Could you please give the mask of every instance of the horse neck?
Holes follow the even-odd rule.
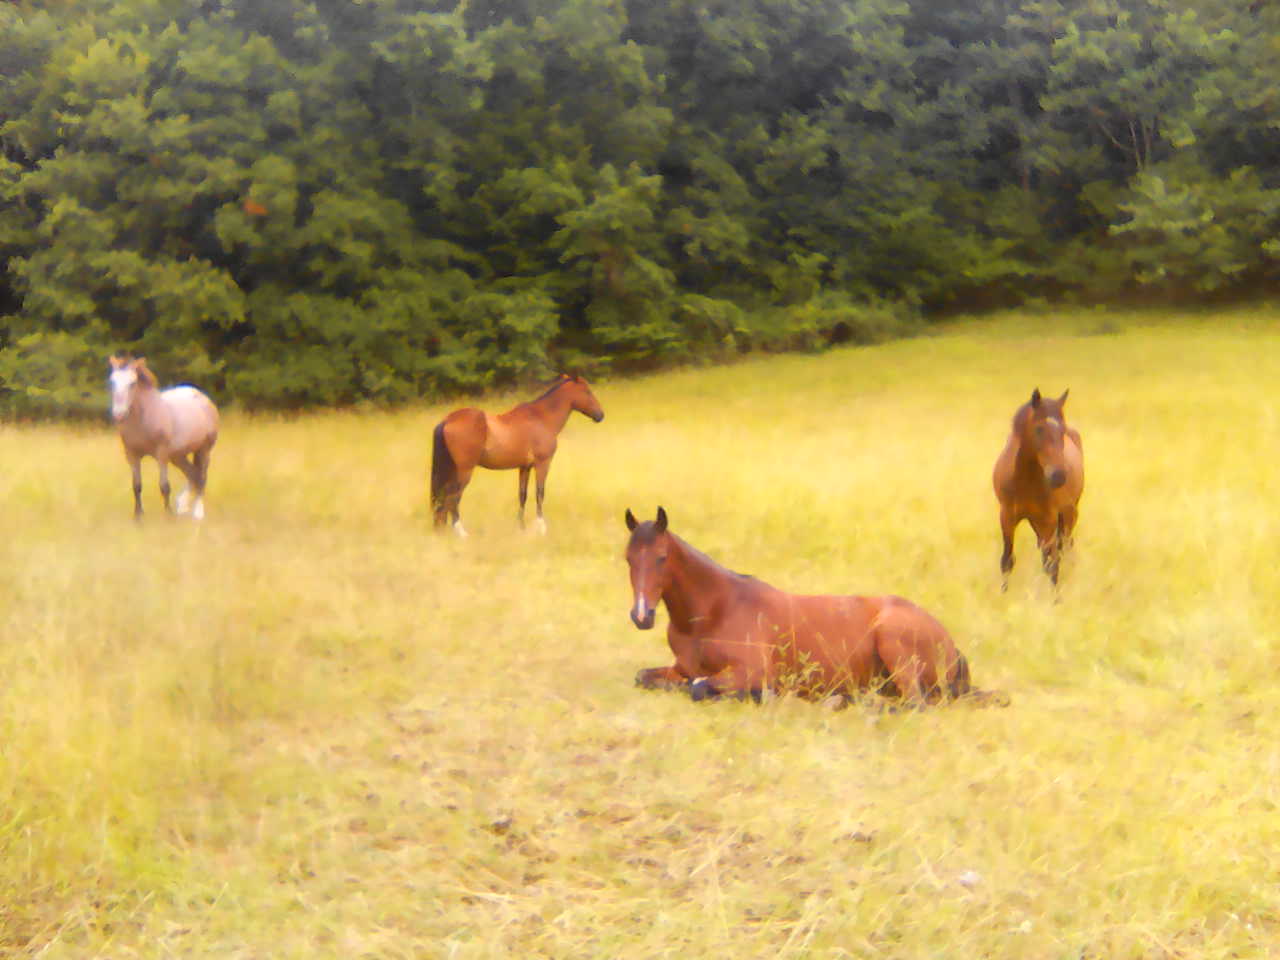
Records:
[[[671,578],[662,596],[673,625],[686,633],[698,622],[709,619],[712,607],[729,587],[730,573],[714,561],[672,534],[668,534],[671,544],[667,561],[671,566]]]
[[[562,386],[550,391],[542,397],[526,404],[526,409],[547,425],[557,435],[563,428],[573,410],[572,401],[567,392]]]
[[[139,381],[136,386],[133,401],[127,415],[120,425],[121,432],[129,440],[137,442],[153,441],[161,431],[164,420],[165,402],[158,387],[145,381]]]
[[[1016,449],[1014,461],[1016,470],[1023,470],[1036,463],[1036,459],[1032,446],[1020,432],[1016,436]]]
[[[1014,474],[1018,477],[1034,478],[1038,483],[1043,481],[1043,471],[1034,449],[1034,443],[1025,436],[1029,431],[1022,429],[1016,433],[1017,447],[1014,462]]]

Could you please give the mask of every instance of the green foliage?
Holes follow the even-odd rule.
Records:
[[[747,323],[747,344],[765,350],[818,350],[830,345],[849,343],[866,345],[916,333],[919,328],[918,319],[913,312],[899,304],[858,302],[843,293],[829,293],[788,306],[765,309],[751,316]]]
[[[1220,293],[1274,276],[1280,220],[1280,107],[1268,79],[1280,35],[1280,6],[1213,0],[1190,8],[1173,0],[872,0],[854,5],[838,0],[508,0],[480,5],[391,0],[346,4],[71,0],[54,6],[2,5],[0,18],[0,355],[8,372],[0,412],[59,411],[40,376],[22,377],[21,360],[39,343],[72,365],[67,383],[97,381],[102,354],[122,347],[148,353],[167,379],[196,379],[222,401],[273,407],[400,401],[539,378],[560,365],[628,370],[752,349],[814,349],[834,340],[877,339],[923,311],[1052,295]]]
[[[32,332],[15,338],[0,353],[0,402],[11,415],[23,418],[43,419],[62,416],[88,416],[106,411],[103,385],[107,368],[106,359],[88,338],[64,331]]]
[[[1205,293],[1217,290],[1250,273],[1256,274],[1280,260],[1280,189],[1266,189],[1255,171],[1242,167],[1221,179],[1197,164],[1185,162],[1162,165],[1135,178],[1129,200],[1118,205],[1130,219],[1112,226],[1112,233],[1132,241],[1124,250],[1132,272],[1141,284],[1185,284]]]

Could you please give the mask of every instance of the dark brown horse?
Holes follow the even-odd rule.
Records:
[[[455,531],[461,536],[467,536],[460,520],[459,502],[476,465],[490,469],[519,469],[519,520],[523,527],[529,472],[536,472],[536,509],[539,532],[547,531],[543,511],[546,477],[557,446],[557,438],[572,411],[577,411],[600,423],[605,414],[585,378],[563,374],[541,396],[496,416],[476,408],[464,408],[451,413],[435,427],[431,482],[431,496],[435,527],[442,527],[451,514]]]
[[[186,385],[160,390],[155,376],[147,366],[145,359],[115,355],[109,358],[112,416],[118,427],[131,472],[136,518],[141,518],[141,458],[152,455],[158,464],[159,483],[165,509],[170,511],[169,463],[179,468],[188,482],[178,498],[176,513],[185,513],[190,505],[193,518],[200,521],[204,515],[204,498],[211,452],[218,436],[219,415],[212,401],[195,387]]]
[[[669,615],[668,642],[675,657],[673,665],[640,670],[635,679],[640,687],[687,689],[696,700],[726,694],[759,698],[764,690],[817,698],[872,689],[914,704],[972,695],[968,664],[941,623],[923,609],[900,597],[792,595],[754,578],[730,572],[670,532],[666,512],[659,507],[656,521],[639,523],[629,509],[624,517],[631,534],[626,553],[634,596],[630,618],[639,629],[652,629],[659,600],[665,603]]]
[[[1007,589],[1009,575],[1014,566],[1013,536],[1016,526],[1024,519],[1028,520],[1037,537],[1045,570],[1054,584],[1058,583],[1061,555],[1071,544],[1084,482],[1082,445],[1080,433],[1066,424],[1063,409],[1069,390],[1056,399],[1043,398],[1036,388],[1028,402],[1019,407],[1013,418],[1011,432],[993,470],[993,485],[1000,507],[999,517],[1004,546],[1000,564],[1003,577],[1002,589]]]

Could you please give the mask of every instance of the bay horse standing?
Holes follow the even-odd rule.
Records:
[[[547,532],[543,511],[546,479],[557,445],[557,438],[572,411],[577,411],[600,423],[605,415],[585,378],[562,373],[541,396],[496,416],[476,408],[462,408],[447,415],[435,428],[431,477],[431,498],[436,528],[443,527],[451,515],[453,526],[459,536],[467,536],[460,519],[459,502],[475,467],[519,470],[519,518],[522,528],[530,472],[536,473],[536,513],[539,532]]]
[[[1061,555],[1071,544],[1084,482],[1082,444],[1079,432],[1067,425],[1063,412],[1069,389],[1056,399],[1044,398],[1036,388],[1029,401],[1016,410],[1005,447],[997,459],[993,473],[993,485],[1000,509],[999,518],[1004,547],[1000,563],[1003,579],[1001,588],[1007,590],[1009,575],[1014,566],[1013,536],[1016,526],[1024,519],[1028,520],[1037,537],[1045,570],[1054,584],[1058,583]]]
[[[977,693],[971,686],[968,664],[941,623],[921,607],[897,596],[791,595],[757,579],[729,571],[669,531],[666,511],[660,507],[655,521],[638,522],[629,509],[624,516],[631,534],[626,552],[634,598],[630,616],[637,629],[652,629],[659,600],[669,613],[668,642],[676,660],[672,665],[640,670],[635,684],[647,688],[687,689],[695,701],[724,694],[759,698],[763,691],[790,692],[812,699],[873,689],[887,696],[897,696],[914,705],[969,695],[982,699],[995,695]]]
[[[142,516],[141,489],[141,461],[144,456],[153,456],[158,465],[160,489],[166,511],[171,512],[168,467],[170,463],[179,468],[187,480],[178,498],[176,513],[185,513],[189,506],[194,519],[199,520],[204,517],[204,497],[211,451],[218,437],[219,415],[213,402],[202,392],[189,384],[161,390],[145,359],[115,355],[110,358],[111,413],[120,433],[126,458],[131,468],[135,520]]]

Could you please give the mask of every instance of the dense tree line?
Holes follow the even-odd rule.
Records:
[[[1072,296],[1110,298],[1138,290],[1189,297],[1250,288],[1275,278],[1280,257],[1280,101],[1273,78],[1280,47],[1280,3],[1212,0],[632,0],[51,0],[0,4],[0,405],[12,416],[100,406],[104,354],[119,347],[147,353],[156,369],[206,385],[218,398],[263,407],[398,401],[542,376],[556,369],[630,369],[751,349],[791,349],[892,335],[941,307]]]

